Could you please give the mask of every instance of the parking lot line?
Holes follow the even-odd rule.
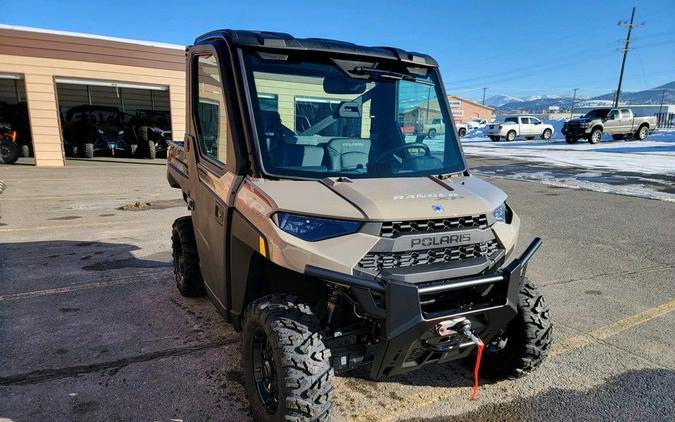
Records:
[[[675,311],[675,300],[674,300],[630,316],[592,331],[585,335],[579,335],[563,341],[559,344],[555,343],[549,357],[553,358],[564,353],[568,353],[613,336],[671,312]],[[390,406],[384,406],[383,413],[386,415],[370,413],[360,415],[352,420],[362,422],[378,421],[385,422],[394,421],[406,415],[463,393],[468,395],[468,389],[455,388],[446,392],[436,393],[439,387],[426,387],[413,398],[407,401],[400,402],[398,401]]]
[[[74,199],[82,199],[93,198],[97,199],[104,198],[118,198],[121,200],[130,198],[128,197],[122,197],[123,194],[118,193],[112,194],[100,194],[94,193],[92,194],[64,195],[54,196],[29,196],[10,198],[3,197],[3,202],[37,201],[54,200],[60,200],[62,201]],[[142,197],[155,196],[167,196],[167,193],[143,193]]]
[[[576,336],[566,339],[559,343],[555,343],[550,355],[552,357],[584,347],[598,340],[603,340],[649,321],[660,316],[665,315],[675,310],[675,300],[674,300],[652,308],[648,309],[644,311],[599,328],[588,333]]]
[[[64,287],[40,290],[12,294],[0,295],[0,302],[27,299],[54,294],[60,294],[73,292],[81,290],[110,287],[138,282],[142,282],[156,279],[150,277],[164,273],[168,273],[168,270],[163,270],[159,271],[151,271],[145,272],[131,276],[122,277],[118,277],[112,280],[84,283]]]
[[[126,220],[122,221],[116,220],[118,221],[97,222],[76,224],[60,225],[39,226],[33,227],[7,228],[0,228],[0,233],[7,232],[22,232],[41,231],[59,229],[63,229],[95,227],[118,225],[123,225],[127,227],[132,224],[142,225],[154,223],[154,220]]]

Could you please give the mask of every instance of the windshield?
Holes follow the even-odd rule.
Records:
[[[585,115],[584,117],[591,118],[605,118],[608,114],[610,110],[611,109],[594,109],[596,110],[592,110]]]
[[[389,71],[376,64],[367,64],[326,59],[313,61],[294,60],[292,56],[279,60],[264,60],[256,53],[245,53],[247,70],[262,162],[266,173],[276,176],[312,178],[337,177],[363,178],[400,177],[463,172],[464,165],[445,101],[434,72],[418,69],[414,76],[403,68]]]

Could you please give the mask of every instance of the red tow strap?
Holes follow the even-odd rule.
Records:
[[[484,348],[484,344],[481,339],[476,336],[475,340],[477,347],[477,352],[475,364],[474,369],[474,383],[472,395],[470,399],[475,401],[479,385],[479,371],[482,355],[483,350]]]

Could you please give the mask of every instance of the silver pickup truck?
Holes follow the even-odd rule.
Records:
[[[599,142],[603,134],[611,135],[614,140],[633,138],[639,140],[644,140],[652,131],[656,129],[657,121],[655,116],[647,116],[641,117],[635,116],[630,108],[598,108],[590,111],[582,117],[568,121],[563,125],[562,132],[565,135],[566,143],[576,143],[578,139],[587,139],[589,143],[594,144]]]

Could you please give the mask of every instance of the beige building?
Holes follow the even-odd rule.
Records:
[[[173,138],[182,139],[185,129],[185,50],[184,46],[10,26],[0,24],[0,113],[0,118],[19,128],[21,141],[31,143],[30,152],[38,166],[64,166],[67,152],[64,147],[63,126],[73,116],[75,107],[83,106],[98,110],[117,109],[125,116],[147,115],[151,113],[165,113]],[[105,119],[104,114],[99,112],[90,117]]]
[[[490,122],[494,116],[494,109],[476,102],[457,96],[448,96],[448,99],[455,121],[460,123],[475,119],[482,119]]]

